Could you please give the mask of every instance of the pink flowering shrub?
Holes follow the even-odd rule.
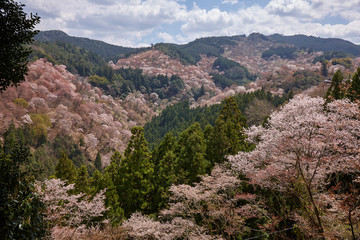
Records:
[[[323,98],[312,98],[301,95],[294,98],[278,112],[272,113],[267,127],[253,127],[247,131],[249,138],[258,144],[253,152],[240,152],[235,156],[228,156],[233,168],[244,174],[250,179],[250,183],[255,185],[289,194],[296,197],[303,211],[296,214],[295,219],[298,225],[304,227],[304,231],[313,236],[330,234],[336,221],[343,228],[347,228],[347,222],[340,206],[338,197],[331,197],[327,188],[331,182],[331,178],[339,173],[353,175],[358,173],[360,146],[360,113],[359,106],[346,100],[340,100],[329,103],[325,108]],[[336,212],[337,216],[331,214],[330,209]]]
[[[43,201],[46,205],[48,210],[47,217],[52,226],[51,234],[54,239],[68,239],[69,236],[76,236],[80,238],[81,235],[98,230],[101,224],[103,223],[102,218],[107,210],[104,203],[105,196],[104,193],[105,189],[101,191],[92,198],[82,193],[72,195],[68,193],[74,189],[74,184],[67,185],[66,182],[59,179],[51,179],[43,181],[44,187],[42,189],[39,185],[39,191],[42,197]]]
[[[260,218],[265,216],[270,222],[273,218],[262,208],[262,204],[254,194],[239,194],[237,190],[241,182],[231,171],[222,166],[216,166],[210,175],[202,177],[202,181],[193,186],[187,185],[173,185],[170,189],[172,195],[168,208],[161,211],[157,221],[138,213],[133,214],[123,225],[127,230],[128,238],[135,239],[229,239],[241,236],[252,231],[246,224],[246,220],[252,218]],[[239,200],[246,203],[239,204]]]

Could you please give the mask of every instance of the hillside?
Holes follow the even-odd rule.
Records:
[[[359,160],[360,132],[360,58],[332,48],[338,46],[332,40],[328,52],[299,47],[294,39],[281,41],[256,33],[246,36],[202,38],[183,45],[161,43],[151,47],[125,53],[126,48],[113,48],[123,52],[121,57],[98,54],[92,51],[111,51],[108,45],[91,40],[71,37],[55,31],[50,34],[56,41],[36,42],[29,46],[35,50],[31,56],[25,81],[0,93],[0,124],[1,210],[16,233],[26,228],[31,235],[38,226],[28,223],[37,218],[43,225],[42,235],[49,234],[46,239],[246,239],[353,239],[360,234]],[[315,39],[304,37],[311,44],[320,44]],[[12,218],[25,214],[32,215],[28,218]],[[71,43],[56,39],[70,39]],[[117,61],[106,61],[110,56]]]
[[[0,135],[2,136],[13,120],[16,127],[24,127],[32,129],[42,129],[39,133],[44,135],[48,142],[53,142],[58,135],[71,137],[84,153],[86,158],[91,161],[95,159],[97,152],[101,153],[105,165],[109,163],[109,158],[114,150],[123,151],[127,145],[131,135],[130,129],[137,125],[143,125],[155,114],[152,103],[147,101],[141,93],[130,94],[123,100],[117,99],[105,94],[98,88],[91,86],[86,79],[69,73],[64,65],[53,65],[45,60],[41,59],[29,64],[29,71],[25,81],[16,88],[11,87],[0,95]],[[48,124],[40,119],[49,119]]]
[[[312,49],[316,51],[335,51],[335,50],[347,53],[356,56],[360,56],[360,46],[345,40],[336,38],[323,38],[315,37],[311,36],[301,35],[286,36],[278,34],[268,36],[269,38],[280,43],[284,43],[291,44],[299,48],[308,48]]]
[[[108,60],[121,56],[139,51],[139,49],[118,46],[106,43],[102,41],[85,38],[69,36],[69,35],[61,31],[57,30],[51,30],[49,31],[42,31],[37,34],[34,39],[43,42],[54,42],[58,41],[68,43],[82,48],[86,50],[91,51]]]

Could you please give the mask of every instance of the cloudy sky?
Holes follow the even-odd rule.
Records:
[[[276,33],[287,35],[302,34],[323,37],[329,37],[342,38],[360,45],[360,0],[201,0],[197,1],[191,0],[21,0],[26,5],[25,12],[37,13],[41,18],[41,22],[38,26],[38,30],[61,30],[70,35],[95,39],[118,45],[135,47],[148,46],[152,43],[164,42],[181,43],[186,43],[200,37],[213,36],[228,36],[258,32],[266,35]]]

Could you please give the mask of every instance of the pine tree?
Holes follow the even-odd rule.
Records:
[[[226,99],[219,116],[216,121],[212,131],[209,137],[209,141],[207,147],[207,157],[210,161],[213,166],[216,163],[220,163],[224,161],[226,155],[232,155],[237,153],[240,151],[244,151],[248,149],[248,145],[245,141],[245,137],[243,127],[247,126],[246,125],[246,119],[244,115],[242,115],[236,102],[234,96]]]
[[[143,130],[141,127],[134,127],[131,131],[133,135],[132,136],[125,151],[125,157],[120,163],[118,174],[118,177],[115,183],[119,197],[119,200],[123,207],[126,217],[129,217],[133,212],[140,211],[145,213],[149,212],[151,199],[150,192],[153,191],[153,185],[151,181],[153,176],[154,168],[150,161],[150,155],[146,141],[144,137]]]
[[[171,132],[166,134],[163,140],[160,145],[156,147],[152,153],[151,161],[154,166],[154,176],[153,180],[154,184],[154,188],[153,211],[155,212],[165,207],[166,202],[167,202],[170,195],[168,191],[169,187],[174,183],[176,178],[175,171],[175,161],[176,157],[174,153],[175,145],[175,139]]]
[[[325,77],[329,76],[328,75],[328,71],[327,66],[328,61],[326,60],[325,60],[321,62],[322,64],[321,70],[321,74]]]
[[[120,163],[123,161],[123,157],[119,151],[115,151],[110,159],[111,161],[109,165],[105,168],[103,176],[101,183],[101,186],[97,185],[99,189],[105,188],[107,189],[105,194],[106,198],[105,201],[106,207],[111,208],[107,212],[108,219],[110,219],[113,224],[119,223],[123,220],[124,216],[124,211],[120,203],[117,188],[115,184],[119,178],[118,176],[120,167]]]
[[[338,99],[343,99],[345,96],[345,91],[341,88],[343,88],[343,82],[344,78],[343,75],[339,69],[334,75],[332,79],[332,82],[326,94],[325,99],[326,97],[326,102],[329,102]]]
[[[75,181],[75,189],[76,193],[88,193],[89,191],[89,175],[87,169],[85,165],[83,165],[77,169],[77,173]]]
[[[352,80],[350,86],[348,90],[348,95],[351,101],[359,100],[360,98],[360,66],[354,74],[352,78]]]
[[[30,150],[24,143],[23,133],[21,129],[16,129],[14,123],[11,123],[9,129],[5,132],[3,145],[0,145],[0,231],[1,239],[35,239],[42,238],[46,231],[46,223],[44,217],[45,206],[41,201],[40,197],[35,193],[34,184],[32,180],[32,172],[26,170],[26,164],[29,160]]]
[[[102,161],[100,153],[98,151],[96,158],[94,162],[94,165],[97,170],[101,172],[102,170]]]
[[[55,170],[55,176],[63,181],[67,179],[68,183],[73,183],[76,179],[77,172],[74,163],[69,159],[65,153],[62,153],[62,155],[57,164]]]
[[[177,158],[176,163],[177,183],[191,183],[199,180],[199,175],[205,174],[209,166],[209,162],[205,159],[206,147],[205,139],[201,128],[199,123],[196,122],[182,133],[179,138],[176,149],[175,153]]]

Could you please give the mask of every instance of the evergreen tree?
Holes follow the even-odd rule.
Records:
[[[321,74],[325,77],[329,76],[328,75],[328,71],[327,66],[328,61],[326,60],[325,60],[321,62],[322,64],[321,70]]]
[[[80,193],[85,193],[89,192],[89,175],[87,169],[88,168],[84,165],[81,166],[81,167],[77,169],[77,173],[75,181],[75,192]]]
[[[102,170],[102,162],[100,153],[98,151],[96,158],[94,162],[94,165],[97,170],[101,172]]]
[[[348,95],[351,101],[354,101],[360,99],[360,66],[354,74],[352,78],[352,80],[350,86],[348,90]]]
[[[0,2],[0,56],[0,92],[4,90],[11,85],[15,86],[26,79],[24,76],[27,71],[27,58],[31,51],[31,50],[25,47],[25,44],[31,43],[33,38],[37,33],[39,31],[33,30],[36,24],[40,22],[40,18],[37,14],[27,17],[26,13],[23,10],[24,5],[11,0],[4,0]]]
[[[55,176],[63,181],[67,179],[68,183],[73,183],[76,179],[77,172],[74,163],[69,159],[65,153],[62,153],[62,155],[57,164],[55,170]]]
[[[155,190],[154,188],[153,211],[155,212],[165,207],[166,202],[167,202],[170,195],[168,191],[169,187],[174,183],[176,178],[175,171],[175,161],[176,157],[174,153],[175,145],[175,139],[171,132],[166,134],[163,140],[158,147],[156,147],[152,153],[151,161],[154,166],[154,179],[153,179]]]
[[[199,175],[205,174],[207,169],[209,166],[209,162],[205,158],[206,148],[204,136],[201,128],[199,123],[196,122],[182,133],[179,138],[176,149],[175,153],[177,158],[176,163],[177,183],[191,183],[199,180]]]
[[[24,140],[21,129],[16,129],[12,122],[9,128],[4,135],[4,144],[0,146],[0,231],[1,239],[38,239],[45,235],[47,225],[44,216],[45,207],[40,198],[36,193],[31,172],[25,170],[26,168],[25,164],[29,162],[30,149],[24,145]]]
[[[140,211],[145,213],[149,212],[151,199],[150,192],[153,191],[153,185],[151,181],[154,170],[152,163],[150,161],[150,155],[146,141],[144,137],[143,130],[141,127],[134,127],[131,131],[133,134],[125,151],[125,157],[120,163],[117,179],[115,183],[119,197],[119,200],[124,210],[126,217],[129,217],[133,212]]]
[[[119,223],[123,220],[124,216],[124,211],[121,206],[118,193],[115,184],[118,178],[119,171],[121,162],[123,158],[120,152],[116,151],[111,157],[111,161],[109,165],[105,168],[104,173],[102,180],[98,186],[99,189],[107,188],[105,195],[106,196],[105,203],[106,207],[111,208],[107,212],[108,219],[110,219],[113,224]]]
[[[210,134],[207,147],[207,157],[210,161],[212,165],[219,163],[224,161],[226,155],[232,155],[237,153],[240,151],[246,151],[249,147],[245,140],[244,130],[243,129],[246,125],[246,119],[244,115],[242,115],[236,102],[233,96],[226,99],[222,109],[219,116],[216,121],[212,131]]]
[[[343,82],[344,78],[343,75],[339,69],[334,75],[332,79],[332,82],[330,86],[327,91],[326,96],[326,102],[329,102],[333,100],[339,99],[343,99],[345,96],[345,91],[341,88],[343,88]]]

